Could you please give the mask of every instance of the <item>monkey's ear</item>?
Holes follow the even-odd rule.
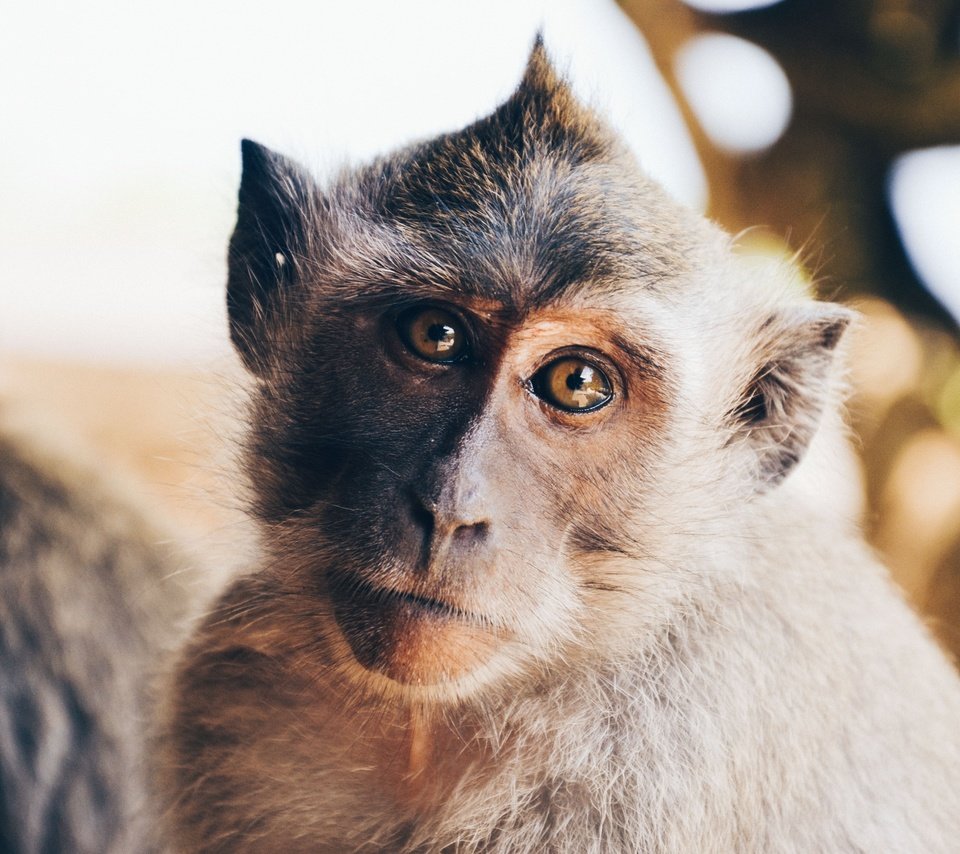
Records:
[[[248,139],[241,141],[242,167],[237,222],[229,244],[227,302],[231,339],[249,370],[262,374],[264,356],[269,347],[271,319],[277,308],[276,303],[297,284],[307,252],[313,216],[317,210],[320,193],[313,179],[296,163]]]
[[[803,457],[818,427],[833,390],[833,368],[836,348],[854,315],[850,310],[830,303],[814,303],[789,309],[770,317],[759,331],[754,371],[735,406],[729,414],[734,432],[733,441],[745,443],[755,461],[759,490],[764,491],[778,485]]]

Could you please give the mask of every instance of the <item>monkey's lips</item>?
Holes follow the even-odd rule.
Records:
[[[400,683],[416,685],[436,684],[456,680],[486,663],[503,641],[503,634],[481,618],[441,600],[373,586],[353,575],[337,575],[329,578],[329,589],[337,623],[358,662],[367,669],[381,673]]]

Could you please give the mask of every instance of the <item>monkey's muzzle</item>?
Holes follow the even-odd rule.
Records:
[[[359,664],[403,684],[427,685],[453,681],[484,665],[505,640],[502,631],[480,617],[441,600],[401,591],[373,586],[354,575],[338,574],[329,579],[329,590],[337,624]]]

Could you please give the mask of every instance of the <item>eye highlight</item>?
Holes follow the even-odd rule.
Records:
[[[533,392],[548,404],[567,412],[588,412],[606,405],[613,397],[613,386],[604,371],[590,361],[574,356],[569,356],[554,360],[539,370],[532,379]]]
[[[450,363],[458,361],[468,354],[468,340],[463,323],[452,313],[443,309],[432,307],[417,307],[404,312],[398,319],[397,326],[401,338],[408,349],[421,358],[436,363]]]

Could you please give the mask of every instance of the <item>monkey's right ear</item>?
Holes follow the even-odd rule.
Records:
[[[246,366],[254,373],[262,374],[278,303],[299,284],[304,260],[307,256],[313,216],[319,207],[320,193],[315,181],[296,163],[248,139],[241,141],[242,167],[237,222],[229,244],[227,302],[231,338]]]
[[[845,331],[855,316],[853,312],[838,305],[827,303],[813,303],[781,311],[770,317],[756,333],[752,374],[729,416],[734,432],[731,442],[748,448],[756,474],[758,491],[764,491],[780,483],[803,457],[818,428],[825,409],[832,397],[835,351]]]

